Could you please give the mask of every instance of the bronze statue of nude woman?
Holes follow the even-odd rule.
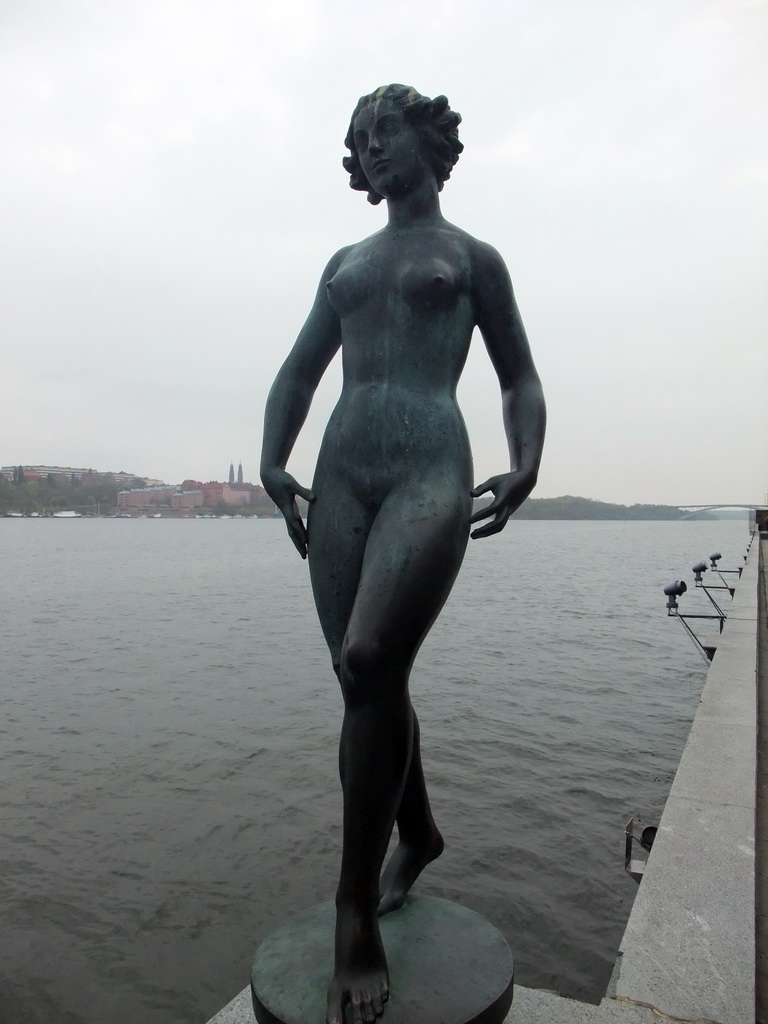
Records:
[[[345,143],[352,154],[343,160],[352,188],[367,192],[371,203],[387,202],[388,224],[371,236],[334,254],[324,271],[311,312],[272,387],[266,406],[261,476],[265,488],[283,514],[290,537],[309,567],[315,603],[345,702],[338,760],[343,796],[343,853],[336,900],[335,971],[328,993],[327,1024],[344,1024],[346,1008],[354,1023],[378,1019],[389,996],[389,976],[377,916],[399,908],[422,869],[442,852],[444,842],[433,820],[423,775],[418,724],[409,696],[409,674],[419,648],[447,598],[463,560],[472,522],[492,520],[472,533],[474,539],[499,532],[536,483],[545,429],[545,405],[505,265],[496,251],[443,219],[438,196],[463,147],[457,136],[460,118],[443,95],[432,100],[403,85],[389,85],[359,99]],[[472,458],[466,428],[456,400],[456,388],[476,325],[480,330],[500,384],[511,469],[473,488]],[[321,376],[341,347],[344,386],[323,438],[311,491],[300,485],[285,468]],[[472,516],[472,497],[492,491],[492,504]],[[382,875],[383,860],[396,821],[399,843]],[[310,502],[306,529],[297,509],[296,494]]]

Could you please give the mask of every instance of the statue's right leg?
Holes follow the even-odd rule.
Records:
[[[308,558],[313,595],[319,620],[331,657],[333,667],[339,682],[342,649],[359,584],[366,544],[374,516],[373,512],[345,490],[343,482],[326,473],[320,483],[316,479],[313,483],[316,499],[309,509],[308,522]],[[344,784],[344,764],[340,756],[339,769],[342,788]]]
[[[341,678],[341,654],[360,580],[365,550],[373,519],[372,511],[344,492],[341,480],[329,486],[315,486],[317,497],[309,512],[309,563],[316,608],[337,676]],[[432,816],[421,760],[419,722],[412,710],[412,742],[410,762],[397,814],[398,844],[381,878],[378,914],[382,915],[402,906],[407,893],[424,867],[442,853],[444,842]],[[344,744],[340,744],[339,772],[343,788],[345,777]]]
[[[324,479],[322,486],[314,481],[315,501],[309,506],[308,523],[308,558],[313,595],[318,616],[337,676],[339,672],[342,647],[358,588],[367,539],[374,516],[372,512],[350,494],[345,493],[342,482],[331,479]]]
[[[344,848],[341,878],[337,895],[336,969],[329,993],[327,1021],[331,1024],[344,1024],[346,1005],[351,1007],[350,1019],[356,1022],[374,1020],[382,1014],[389,993],[386,960],[376,920],[376,908],[379,899],[378,878],[393,818],[374,795],[359,806],[360,789],[359,774],[360,750],[370,746],[360,734],[360,723],[345,694],[345,713],[339,748],[339,769],[344,797]],[[343,482],[324,479],[325,489],[315,486],[316,500],[310,508],[308,556],[314,597],[323,632],[344,693],[344,681],[341,666],[344,641],[358,590],[366,546],[373,516],[371,511],[344,492]],[[371,834],[386,832],[380,855],[371,854]],[[374,714],[368,731],[380,742],[384,736]]]

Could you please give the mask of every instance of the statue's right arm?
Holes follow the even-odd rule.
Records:
[[[349,248],[337,252],[323,272],[311,311],[291,351],[275,379],[266,402],[260,474],[265,489],[283,515],[292,541],[303,558],[307,555],[307,534],[296,503],[296,494],[311,502],[314,496],[285,470],[286,464],[308,412],[316,389],[327,367],[341,345],[341,329],[339,317],[328,301],[326,284],[336,272]]]

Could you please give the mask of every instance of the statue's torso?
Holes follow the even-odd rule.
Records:
[[[471,291],[471,238],[451,225],[394,231],[387,228],[348,250],[327,286],[328,300],[341,319],[344,388],[328,427],[320,462],[344,464],[346,471],[382,482],[435,464],[471,477],[471,462],[465,426],[455,399],[455,391],[468,351],[475,320]]]

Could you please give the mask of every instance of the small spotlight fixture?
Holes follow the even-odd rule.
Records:
[[[692,570],[694,573],[694,579],[697,586],[701,586],[703,582],[703,575],[708,569],[707,565],[705,561],[701,561],[692,566]]]
[[[722,554],[720,552],[716,552],[710,555],[710,560],[712,570],[717,570],[717,562],[722,558]]]
[[[642,879],[646,866],[646,860],[633,858],[632,854],[633,850],[632,843],[638,844],[646,853],[650,853],[658,830],[656,826],[646,826],[639,837],[634,832],[634,817],[631,817],[625,827],[625,869],[638,884]]]
[[[663,592],[668,598],[667,603],[668,615],[672,615],[678,608],[678,606],[676,598],[682,596],[687,590],[687,586],[683,580],[676,580],[663,588]]]

